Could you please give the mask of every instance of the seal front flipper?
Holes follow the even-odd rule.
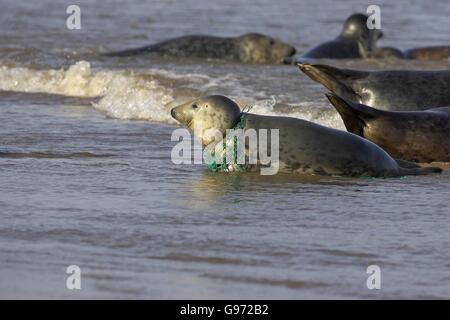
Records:
[[[338,37],[333,40],[325,42],[314,47],[306,52],[301,58],[316,59],[346,59],[367,58],[376,46],[376,43],[383,35],[382,31],[376,28],[369,28],[367,24],[369,17],[368,15],[360,13],[356,13],[347,18]]]
[[[350,100],[357,101],[361,101],[361,96],[351,87],[351,81],[364,77],[369,73],[362,71],[340,69],[325,65],[318,64],[314,65],[306,63],[299,63],[296,64],[301,70],[313,80],[319,82],[331,91]]]
[[[375,109],[350,101],[339,96],[333,93],[326,93],[325,95],[332,104],[336,109],[340,115],[348,131],[358,135],[364,137],[364,127],[366,127],[368,122],[369,122],[377,117]]]

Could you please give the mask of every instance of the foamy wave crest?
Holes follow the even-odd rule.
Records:
[[[302,102],[294,104],[288,104],[278,103],[274,95],[269,99],[262,99],[259,88],[246,87],[240,84],[238,79],[229,73],[214,78],[200,73],[179,74],[173,71],[158,69],[148,69],[144,71],[104,70],[92,71],[88,61],[79,61],[67,69],[51,70],[39,70],[23,67],[0,67],[0,90],[31,92],[39,92],[84,97],[100,97],[92,103],[93,107],[105,113],[111,117],[121,119],[138,119],[173,124],[177,122],[170,116],[170,109],[174,106],[204,95],[219,93],[223,90],[243,108],[247,105],[253,105],[252,113],[264,115],[295,117],[315,122],[330,127],[344,129],[343,123],[336,111],[327,102]]]
[[[122,75],[118,75],[110,82],[108,90],[102,99],[97,103],[93,104],[96,109],[106,112],[111,117],[122,119],[132,119],[151,120],[160,122],[177,123],[170,117],[170,113],[167,105],[174,100],[171,89],[162,87],[157,80],[146,80],[139,77],[133,77]]]
[[[30,92],[41,92],[74,96],[93,97],[104,95],[107,90],[109,82],[114,78],[114,74],[110,72],[100,72],[92,74],[89,62],[81,61],[73,65],[67,70],[60,69],[58,70],[36,70],[23,67],[12,67],[2,66],[0,69],[0,89],[4,90]]]
[[[273,96],[269,99],[261,100],[256,102],[251,112],[260,115],[292,117],[314,122],[328,127],[345,130],[344,124],[338,113],[326,102],[303,102],[296,104],[289,104],[277,103],[277,99]],[[250,103],[241,101],[237,99],[239,104],[242,108]]]
[[[139,119],[175,123],[165,105],[174,100],[172,89],[161,86],[157,80],[150,74],[125,71],[104,71],[92,72],[88,61],[79,61],[66,70],[36,70],[23,67],[13,67],[1,66],[0,71],[0,90],[35,92],[40,92],[72,96],[89,97],[102,97],[93,105],[96,109],[106,112],[109,116],[121,119]]]

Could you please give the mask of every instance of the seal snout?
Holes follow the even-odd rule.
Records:
[[[182,115],[179,110],[176,109],[179,107],[176,107],[171,109],[171,116],[176,120],[180,122],[183,122],[181,118]]]
[[[300,61],[297,61],[296,64],[299,68],[302,71],[306,73],[309,71],[311,71],[313,67],[309,63]]]

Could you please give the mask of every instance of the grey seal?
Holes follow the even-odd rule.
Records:
[[[404,168],[405,162],[401,165],[380,147],[373,143],[354,134],[343,131],[325,127],[311,122],[295,118],[256,115],[251,113],[246,115],[244,132],[253,128],[257,133],[261,129],[271,130],[279,128],[279,172],[325,175],[334,175],[356,177],[396,177],[408,175],[418,175],[441,172],[441,168],[431,167],[424,168],[413,165]],[[198,137],[202,142],[203,148],[213,144],[220,142],[205,136],[205,132],[209,129],[214,128],[223,134],[237,123],[241,116],[241,110],[235,102],[225,96],[213,95],[194,100],[171,109],[171,116],[194,132],[195,121],[202,121],[202,131],[198,133]],[[248,171],[256,171],[260,166],[260,160],[258,156],[258,163],[248,167]],[[246,141],[245,145],[246,161],[248,161],[249,146]],[[271,154],[275,151],[270,149]]]
[[[431,109],[423,111],[390,111],[378,110],[365,105],[350,101],[332,93],[327,93],[326,96],[341,116],[348,131],[370,140],[381,147],[393,157],[416,162],[446,162],[450,161],[450,107],[446,107]]]
[[[426,109],[449,106],[450,104],[450,70],[415,71],[411,70],[362,71],[362,70],[341,69],[325,65],[316,64],[298,63],[298,67],[313,80],[319,82],[331,91],[347,99],[379,109],[385,110],[400,111],[427,110]]]
[[[295,48],[279,40],[269,36],[255,33],[251,33],[234,38],[227,38],[202,35],[198,35],[184,36],[164,41],[148,46],[120,51],[103,54],[104,56],[117,57],[125,57],[141,55],[158,56],[178,58],[189,58],[218,59],[243,62],[244,63],[257,63],[272,64],[277,62],[281,62],[284,58],[294,55],[296,51]]]
[[[371,51],[375,49],[377,40],[382,37],[383,34],[381,30],[377,29],[369,29],[367,26],[368,15],[357,13],[351,15],[345,22],[339,36],[335,39],[321,44],[307,51],[300,59],[337,59],[360,58],[366,58]]]

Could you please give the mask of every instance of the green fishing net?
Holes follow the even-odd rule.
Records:
[[[234,139],[234,151],[233,156],[234,158],[232,164],[228,163],[227,165],[226,152],[226,146],[227,148],[226,138],[222,144],[223,150],[221,160],[222,161],[216,162],[215,151],[210,154],[214,160],[208,165],[208,169],[213,172],[225,171],[226,172],[238,170],[239,171],[245,171],[247,168],[245,164],[237,164],[238,150],[238,136],[234,133],[231,138]],[[239,129],[243,130],[245,126],[247,113],[254,107],[252,106],[246,106],[241,113],[239,122],[232,128],[233,132]]]

